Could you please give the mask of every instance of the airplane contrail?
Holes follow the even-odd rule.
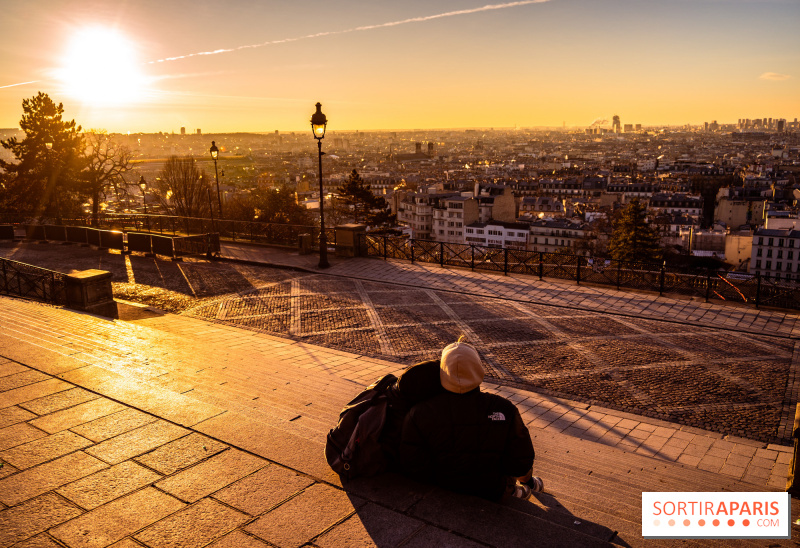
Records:
[[[517,7],[547,2],[550,0],[521,0],[517,1],[499,4],[489,4],[481,7],[452,11],[433,15],[410,18],[402,20],[370,25],[335,31],[328,31],[291,38],[282,39],[235,47],[195,53],[165,58],[145,63],[152,64],[185,59],[193,57],[213,55],[263,47],[271,45],[293,42],[308,39],[390,27],[413,23],[424,22],[449,17]],[[40,81],[31,81],[0,86],[1,89],[39,82]]]
[[[411,23],[424,22],[442,18],[510,8],[546,2],[550,0],[523,0],[500,4],[491,4],[480,7],[460,10],[384,23],[363,26],[337,31],[328,31],[296,37],[269,41],[256,44],[247,45],[230,48],[194,53],[151,61],[147,64],[161,63],[199,56],[213,55],[263,47],[271,45],[293,42],[308,39],[375,29],[402,25]]]
[[[27,81],[29,82],[25,82],[12,84],[0,86],[0,89],[13,87],[27,84],[36,83],[40,81]]]

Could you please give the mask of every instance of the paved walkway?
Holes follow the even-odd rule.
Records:
[[[515,274],[490,273],[449,267],[443,268],[434,264],[394,260],[384,261],[377,258],[342,259],[329,254],[330,269],[318,269],[318,255],[301,255],[291,250],[241,244],[223,243],[221,257],[291,267],[328,274],[442,290],[454,289],[475,294],[624,315],[638,318],[642,317],[757,333],[800,338],[800,315],[795,312],[757,309],[753,307],[707,303],[697,300],[623,291],[601,286],[577,285],[573,282],[551,279],[539,280],[535,277]]]
[[[537,468],[548,481],[548,495],[528,503],[497,506],[436,491],[389,475],[372,482],[343,486],[321,458],[322,441],[344,402],[380,375],[399,371],[396,363],[184,317],[143,310],[135,322],[113,321],[0,296],[0,547],[115,546],[119,548],[175,546],[253,547],[262,546],[524,546],[532,543],[554,546],[601,545],[607,540],[641,546],[635,515],[642,490],[782,490],[790,458],[789,448],[718,434],[504,386],[484,386],[517,402],[537,447]],[[796,337],[793,315],[667,299],[525,279],[367,259],[339,260],[332,256],[330,274],[446,290],[454,286],[501,297],[739,329],[753,333]],[[225,246],[226,256],[315,271],[316,258],[265,249]]]
[[[710,490],[758,490],[783,487],[788,457],[786,449],[651,421],[505,387],[485,386],[517,402],[535,440],[538,470],[548,479],[554,501],[544,498],[522,507],[492,505],[436,492],[389,475],[371,484],[343,487],[321,457],[321,441],[345,401],[378,376],[397,369],[397,364],[173,315],[151,315],[135,322],[111,321],[35,303],[0,297],[0,512],[0,546],[114,546],[119,548],[175,546],[254,547],[270,544],[281,546],[432,546],[526,545],[514,531],[540,540],[539,545],[600,545],[596,538],[618,534],[629,544],[638,545],[634,523],[606,513],[612,492],[639,474],[655,474],[675,491],[705,486]],[[567,477],[584,472],[560,470],[560,466],[588,466],[587,477],[620,474],[621,478],[596,487],[607,494],[602,501],[570,499],[575,486]],[[639,492],[655,487],[653,477],[642,477],[628,489],[625,506],[634,510]],[[672,472],[670,460],[686,464]]]

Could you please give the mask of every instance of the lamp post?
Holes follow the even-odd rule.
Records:
[[[49,134],[45,138],[45,144],[47,151],[48,163],[50,163],[50,175],[52,187],[55,194],[57,211],[57,222],[60,226],[62,224],[62,220],[60,202],[60,195],[57,188],[57,175],[53,165],[52,164],[52,159],[51,152],[54,144],[53,139]]]
[[[220,191],[219,182],[219,178],[217,166],[217,161],[219,150],[214,141],[212,141],[212,145],[210,148],[210,152],[211,156],[214,161],[215,171],[215,178],[217,189],[219,212],[219,216],[221,220],[223,216],[222,208]]]
[[[325,230],[324,215],[324,197],[322,167],[322,159],[323,153],[321,149],[321,141],[324,137],[327,124],[327,119],[325,115],[321,110],[321,102],[316,103],[316,112],[312,115],[311,120],[312,131],[314,136],[318,143],[319,175],[319,183],[320,191],[319,200],[320,224],[319,251],[320,257],[319,264],[319,268],[327,268],[330,266],[327,258],[327,242]]]
[[[147,224],[147,228],[149,232],[149,218],[147,215],[147,209],[145,191],[147,186],[145,178],[141,174],[138,184],[141,190],[143,202],[145,218]]]

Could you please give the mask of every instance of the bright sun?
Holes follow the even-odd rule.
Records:
[[[58,71],[59,78],[64,85],[68,94],[85,103],[95,106],[112,106],[142,101],[147,81],[140,68],[141,64],[137,61],[133,45],[122,35],[114,30],[106,28],[88,28],[76,32],[66,51],[62,66]]]

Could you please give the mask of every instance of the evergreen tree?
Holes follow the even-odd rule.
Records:
[[[353,169],[347,180],[338,187],[336,192],[339,196],[339,200],[350,207],[353,214],[354,222],[359,224],[359,220],[364,218],[366,213],[371,207],[374,202],[374,196],[372,193],[370,185],[365,183],[357,171]]]
[[[649,224],[646,217],[646,207],[637,199],[633,199],[628,205],[619,212],[613,222],[613,231],[608,244],[608,252],[614,260],[629,261],[654,262],[660,260],[663,254],[663,250],[660,246],[660,237],[657,229]]]
[[[19,124],[26,136],[21,140],[13,137],[0,142],[2,146],[14,155],[16,162],[0,161],[0,168],[6,173],[4,187],[0,187],[0,208],[13,210],[19,214],[27,216],[45,216],[56,217],[63,213],[75,213],[82,200],[79,185],[79,173],[85,165],[80,127],[73,121],[62,121],[64,109],[61,103],[57,104],[45,93],[39,92],[36,96],[22,101],[23,114]],[[47,149],[46,143],[52,143],[51,149]]]
[[[372,193],[370,185],[365,182],[354,168],[347,180],[337,188],[338,199],[351,208],[355,224],[361,221],[370,226],[379,226],[384,227],[393,225],[396,219],[396,215],[389,213],[387,201],[382,197],[376,196]]]

